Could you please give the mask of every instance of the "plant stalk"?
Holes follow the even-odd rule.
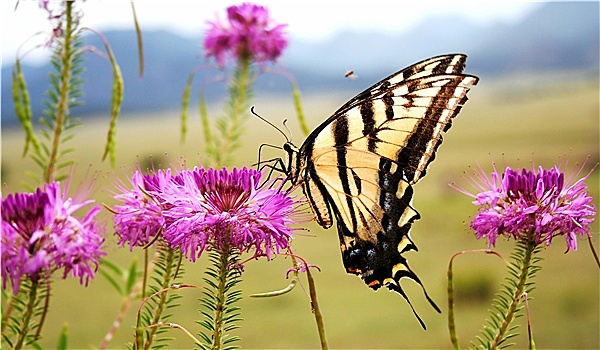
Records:
[[[136,329],[136,348],[141,350],[143,342],[143,350],[151,349],[155,334],[159,327],[152,327],[147,332],[147,338],[144,342],[143,335],[144,329],[141,323],[140,315],[138,314]],[[175,254],[173,250],[167,247],[163,247],[163,253],[166,253],[165,264],[165,272],[163,278],[164,278],[160,289],[165,289],[170,286],[174,277],[172,269],[173,263],[175,258]],[[149,325],[157,324],[160,320],[166,304],[168,295],[165,293],[161,293],[155,310],[154,311],[154,316]]]
[[[328,350],[328,345],[326,337],[323,319],[318,303],[315,284],[309,266],[306,270],[309,287],[309,292],[311,300],[311,304],[317,325],[320,340],[321,348],[324,350]]]
[[[229,271],[228,272],[229,259],[231,255],[230,249],[223,249],[219,255],[219,266],[218,275],[219,279],[217,289],[217,295],[215,295],[216,305],[213,321],[214,328],[213,335],[213,340],[212,349],[221,349],[222,344],[221,341],[224,334],[224,311],[226,307],[226,296],[225,294]]]
[[[54,180],[56,169],[56,163],[58,159],[58,150],[64,125],[65,116],[68,112],[69,99],[69,86],[71,78],[71,73],[73,61],[73,54],[72,50],[73,38],[73,15],[72,13],[73,1],[65,1],[65,16],[66,20],[61,55],[62,62],[60,88],[60,96],[56,111],[54,130],[51,150],[46,167],[44,179],[47,184]]]
[[[534,250],[536,246],[535,239],[531,238],[523,242],[525,245],[525,253],[520,270],[517,286],[512,297],[511,303],[504,318],[504,320],[499,328],[497,333],[489,347],[491,349],[497,349],[503,339],[510,324],[515,316],[516,312],[521,301],[521,298],[525,289],[529,272],[532,265],[532,259]]]
[[[122,298],[120,310],[116,318],[113,322],[98,348],[99,350],[103,350],[107,348],[110,342],[120,327],[125,317],[127,312],[136,296],[139,292],[139,284],[137,289],[135,286],[130,293]]]
[[[34,337],[35,340],[39,339],[41,335],[41,332],[49,310],[51,291],[50,275],[47,272],[46,275],[44,279],[46,284],[45,295],[43,296],[44,300],[44,306],[43,311],[41,314],[39,323],[37,327],[37,331]]]
[[[18,350],[22,348],[25,342],[27,336],[30,330],[29,328],[34,312],[37,297],[37,293],[39,285],[38,281],[31,280],[31,288],[29,291],[28,300],[25,311],[23,315],[22,322],[20,326],[18,337],[14,349]]]
[[[225,165],[227,158],[235,148],[235,138],[242,126],[243,121],[242,118],[243,112],[247,105],[247,101],[249,94],[250,85],[252,80],[250,69],[251,61],[249,57],[244,57],[239,59],[231,87],[229,93],[229,101],[228,105],[230,109],[230,113],[228,117],[227,125],[224,129],[223,137],[219,140],[221,145],[215,148],[219,150],[214,154],[215,158],[215,162],[214,166],[220,166]]]

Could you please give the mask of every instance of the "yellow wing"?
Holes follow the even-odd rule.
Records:
[[[411,205],[413,191],[412,186],[424,176],[442,140],[441,134],[449,129],[452,121],[466,101],[467,91],[478,82],[476,77],[461,74],[466,59],[465,55],[447,55],[432,58],[416,64],[385,79],[353,98],[310,134],[298,153],[298,170],[305,194],[320,224],[326,228],[332,225],[331,216],[336,219],[344,264],[348,272],[359,275],[370,288],[377,289],[383,285],[401,294],[411,304],[400,285],[400,278],[407,277],[422,285],[415,273],[411,270],[402,254],[416,248],[409,235],[410,226],[420,216]],[[439,310],[423,289],[427,298],[435,308]]]

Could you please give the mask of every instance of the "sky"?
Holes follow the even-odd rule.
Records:
[[[308,40],[321,40],[346,29],[391,32],[400,32],[408,30],[411,26],[432,15],[448,13],[461,13],[466,18],[480,23],[515,22],[522,18],[538,4],[534,2],[516,1],[440,1],[425,0],[408,2],[393,0],[371,0],[367,1],[347,0],[256,0],[255,3],[268,7],[272,18],[281,23],[289,23],[288,32],[292,38],[296,37]],[[224,19],[226,6],[239,4],[241,1],[217,0],[162,0],[139,0],[134,2],[138,19],[143,31],[160,28],[172,30],[181,34],[201,36],[206,26],[206,21],[219,16]],[[46,12],[39,7],[39,0],[20,0],[15,11],[16,0],[2,0],[0,5],[1,37],[3,65],[12,64],[18,47],[30,37],[27,48],[44,41],[42,37],[31,38],[35,33],[50,30]],[[131,0],[87,0],[80,7],[84,14],[81,25],[102,31],[110,29],[133,29]],[[33,56],[31,61],[39,60],[41,56]]]

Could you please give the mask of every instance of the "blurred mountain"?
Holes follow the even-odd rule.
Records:
[[[518,23],[483,26],[453,15],[439,16],[422,22],[411,30],[397,35],[383,34],[375,32],[342,32],[325,41],[315,42],[292,39],[287,50],[274,70],[283,70],[295,76],[303,93],[313,93],[354,88],[356,92],[405,66],[431,56],[446,53],[463,52],[469,55],[468,72],[481,78],[530,73],[540,74],[570,71],[597,77],[599,68],[599,2],[552,2],[541,5]],[[111,31],[104,33],[120,65],[125,83],[125,93],[122,112],[169,109],[180,106],[184,86],[191,71],[197,68],[195,91],[202,82],[207,82],[223,73],[207,65],[201,50],[202,38],[182,37],[166,31],[143,31],[145,70],[143,78],[138,77],[137,43],[134,31]],[[107,60],[95,54],[85,53],[84,90],[85,105],[77,107],[77,114],[108,113],[111,95],[112,70]],[[33,113],[37,116],[43,114],[42,102],[51,66],[47,64],[42,66],[24,66],[23,70],[31,96]],[[5,127],[16,121],[11,94],[11,67],[2,67],[2,122]],[[263,74],[258,79],[257,90],[276,94],[280,92],[290,94],[289,82],[280,74]],[[226,91],[223,84],[215,83],[206,89],[208,99],[223,95]],[[344,74],[350,68],[361,78],[358,84],[349,84]],[[96,35],[85,36],[86,44],[102,48],[102,43]]]

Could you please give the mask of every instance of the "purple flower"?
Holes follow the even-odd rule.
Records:
[[[518,171],[507,167],[502,176],[495,168],[490,180],[482,170],[470,180],[482,191],[475,195],[462,190],[462,192],[475,198],[474,204],[480,207],[478,213],[472,220],[471,227],[475,232],[478,239],[487,237],[489,246],[494,246],[499,235],[518,240],[534,239],[536,244],[545,243],[549,245],[554,237],[561,235],[565,237],[568,249],[577,250],[576,235],[589,235],[590,227],[597,212],[592,202],[592,197],[588,195],[585,181],[589,174],[576,181],[572,181],[579,173],[567,179],[557,166],[545,171],[541,166],[537,171],[524,169]]]
[[[228,171],[225,167],[221,170],[198,168],[191,170],[183,170],[174,175],[168,170],[142,176],[138,171],[132,177],[133,188],[114,197],[123,203],[113,208],[116,234],[120,236],[119,244],[129,243],[130,247],[147,245],[158,233],[173,248],[180,249],[185,256],[194,261],[205,251],[210,249],[225,250],[237,249],[243,252],[253,251],[254,258],[265,256],[270,260],[272,254],[276,254],[288,247],[293,230],[290,226],[293,222],[290,216],[295,211],[296,202],[284,192],[264,186],[259,188],[261,172],[245,168]]]
[[[1,253],[3,289],[7,288],[7,280],[11,281],[14,295],[18,292],[21,279],[26,276],[35,281],[48,275],[59,269],[64,269],[63,278],[71,274],[80,278],[80,283],[87,285],[89,278],[93,278],[98,266],[98,261],[105,253],[99,249],[104,240],[101,236],[104,230],[94,219],[100,210],[100,206],[94,206],[81,219],[72,215],[78,210],[93,203],[93,201],[76,198],[66,198],[66,194],[60,192],[60,183],[53,182],[33,193],[21,193],[9,194],[1,203],[1,224],[2,230]]]
[[[118,244],[121,246],[128,242],[131,251],[134,246],[144,246],[151,242],[162,230],[165,222],[164,218],[162,214],[163,207],[158,196],[167,183],[172,180],[170,169],[165,171],[159,170],[153,174],[144,175],[137,171],[133,174],[131,181],[132,188],[128,189],[123,186],[119,186],[122,193],[115,195],[114,198],[122,202],[122,205],[118,205],[112,208],[114,215],[114,225],[115,233],[119,238]]]
[[[223,251],[234,249],[245,251],[254,250],[254,257],[266,256],[269,260],[272,254],[288,247],[293,229],[289,227],[293,222],[290,216],[295,208],[295,203],[291,197],[276,189],[259,189],[261,175],[259,171],[245,168],[239,169],[234,168],[230,173],[225,167],[221,170],[197,168],[183,171],[178,175],[179,182],[173,182],[165,188],[161,196],[162,201],[170,207],[162,212],[167,222],[163,238],[174,247],[178,247],[193,262],[207,249],[215,249]]]
[[[208,21],[209,27],[205,34],[204,46],[207,56],[214,56],[219,64],[223,65],[228,54],[236,60],[251,59],[257,62],[275,61],[281,54],[287,45],[287,40],[284,33],[285,25],[271,25],[268,11],[265,7],[248,3],[244,3],[238,6],[227,7],[227,24],[223,24],[218,20],[214,22]]]

